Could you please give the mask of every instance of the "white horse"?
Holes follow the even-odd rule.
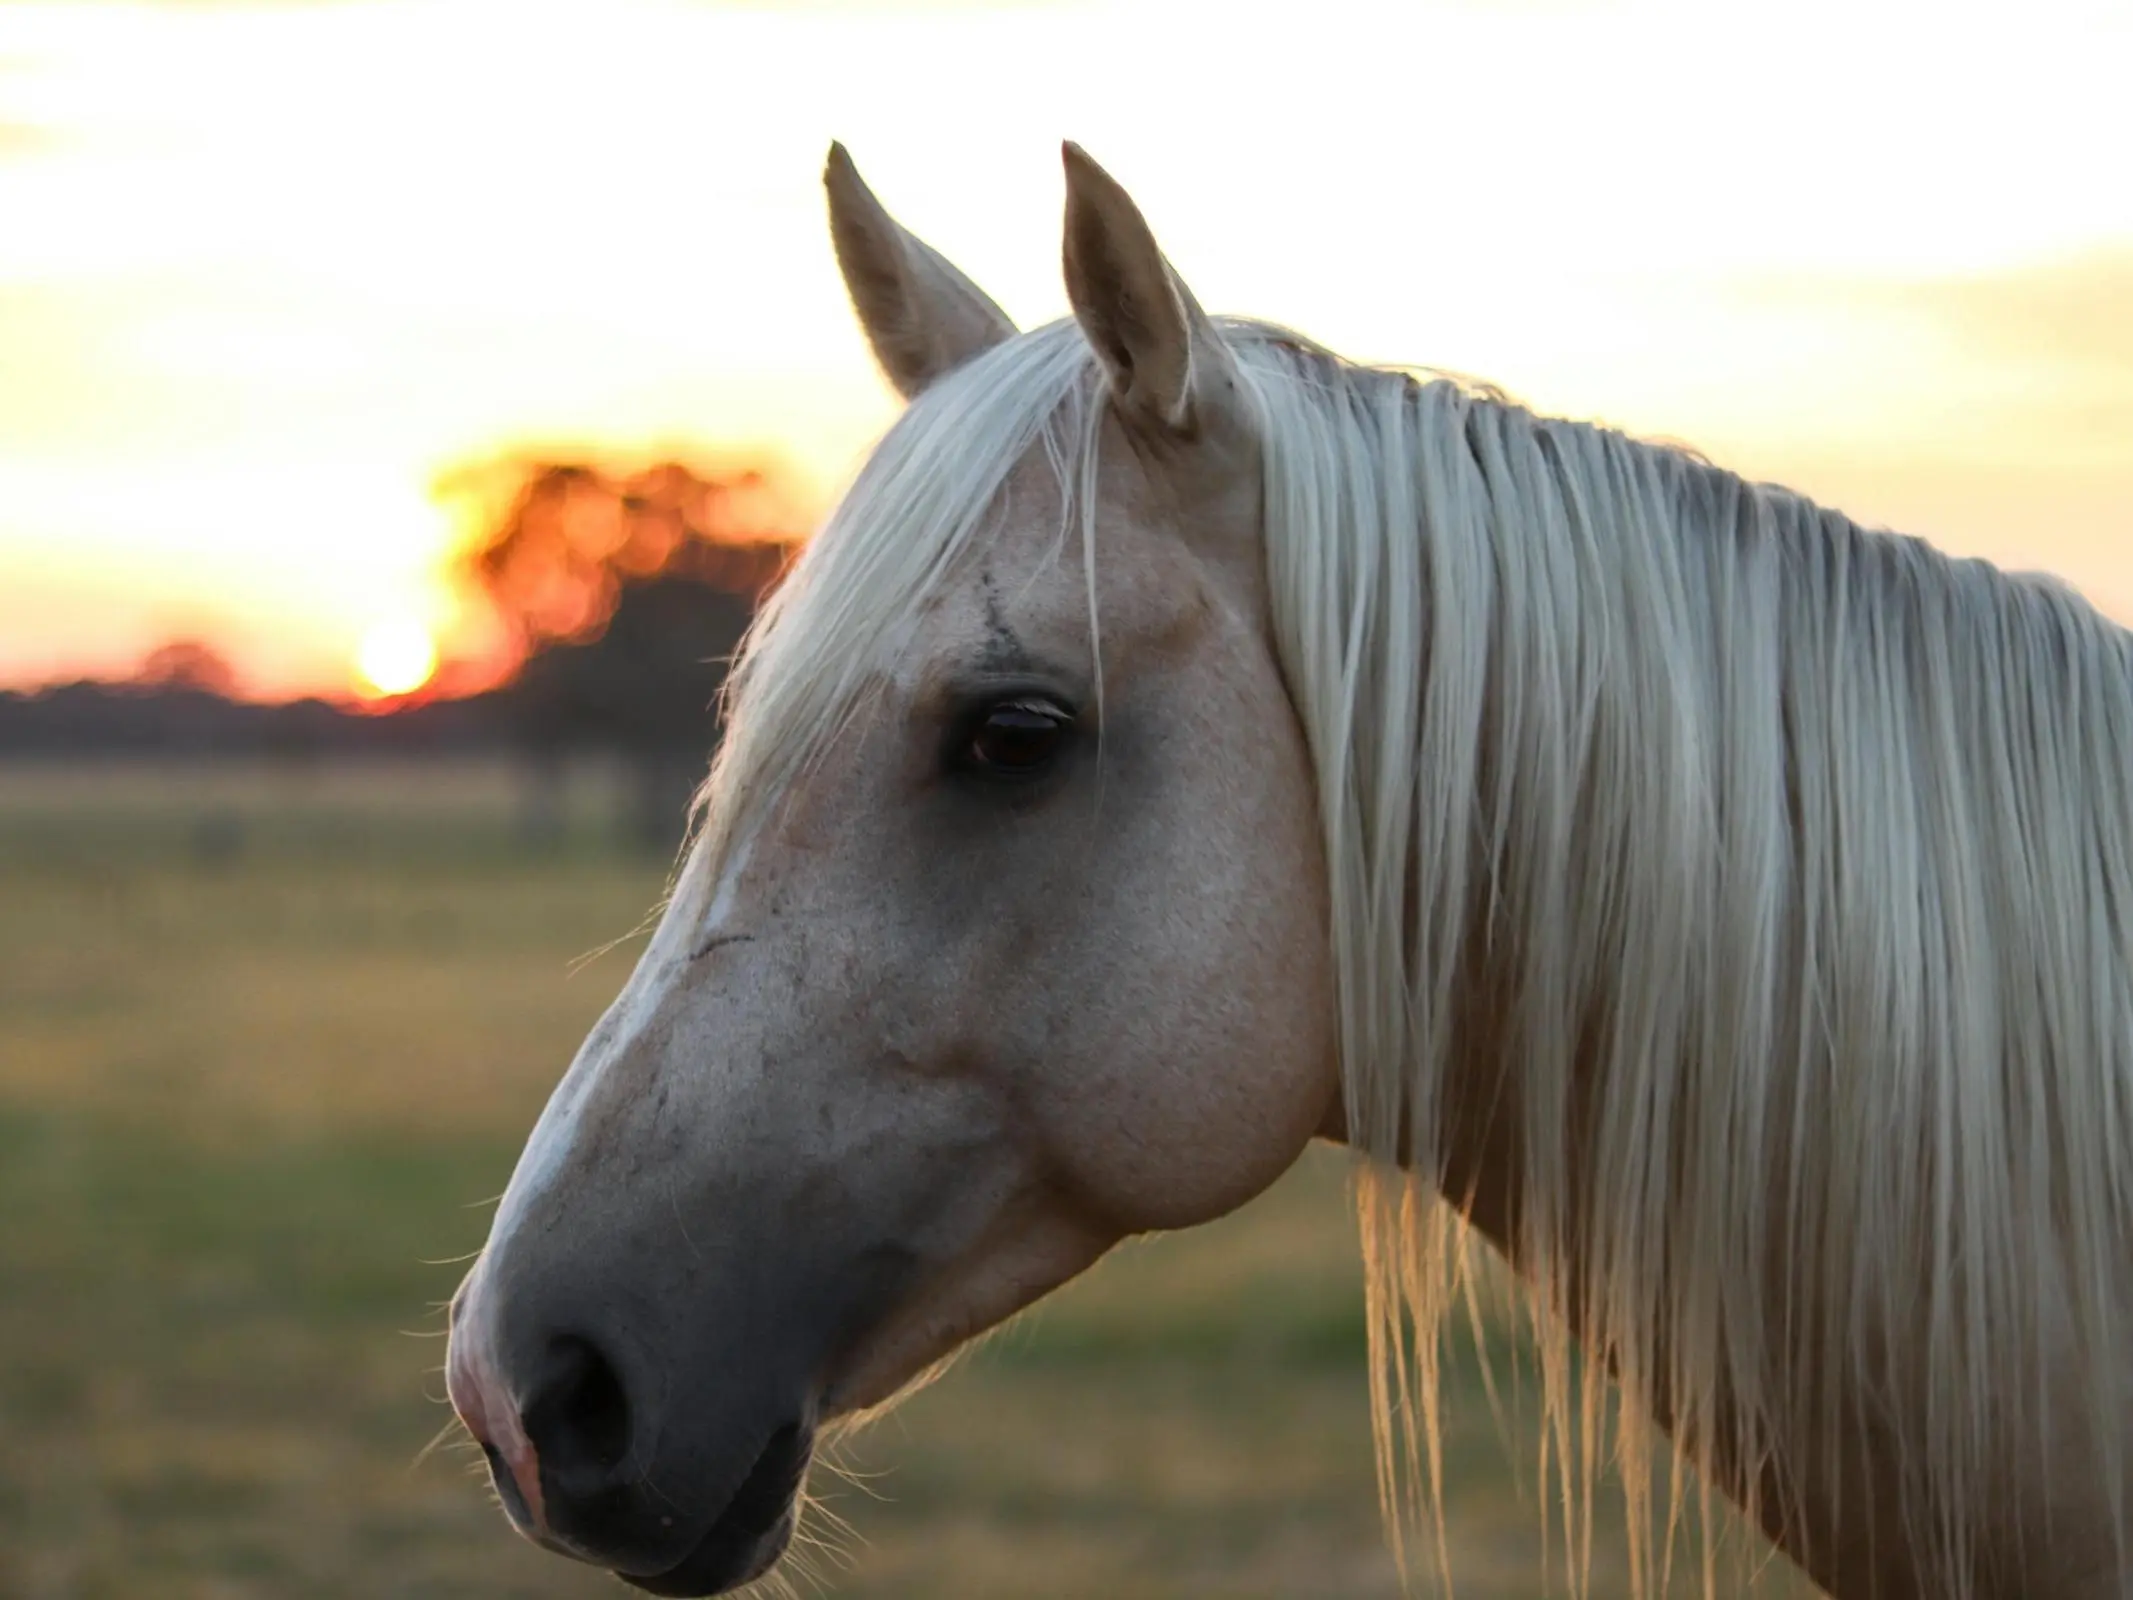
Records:
[[[1064,263],[1074,319],[1019,335],[994,302],[885,213],[838,148],[826,173],[836,252],[874,352],[909,403],[750,637],[696,838],[643,960],[554,1093],[454,1308],[449,1388],[522,1532],[661,1595],[716,1593],[778,1560],[817,1429],[888,1400],[963,1343],[1085,1269],[1125,1235],[1202,1223],[1260,1193],[1319,1135],[1359,1151],[1382,1476],[1397,1514],[1437,1493],[1436,1351],[1470,1228],[1509,1261],[1539,1330],[1547,1436],[1569,1502],[1586,1505],[1603,1449],[1627,1478],[1639,1581],[1658,1581],[1682,1482],[1655,1496],[1657,1433],[1836,1596],[2096,1597],[2132,1594],[2133,1262],[2133,659],[2128,640],[2065,589],[1954,561],[1669,449],[1528,412],[1474,388],[1350,364],[1292,333],[1202,313],[1123,190],[1069,145]],[[1576,1385],[1573,1346],[1615,1382]]]

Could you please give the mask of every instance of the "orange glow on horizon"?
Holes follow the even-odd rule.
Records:
[[[400,616],[383,618],[362,635],[355,661],[360,687],[368,698],[397,698],[412,694],[430,682],[439,664],[439,650],[429,630],[415,617]]]
[[[846,307],[823,224],[818,177],[828,141],[842,137],[889,206],[1029,326],[1060,314],[1058,139],[1076,137],[1128,185],[1204,304],[1283,320],[1360,359],[1424,362],[1490,379],[1537,407],[1693,443],[1720,462],[1958,551],[2060,573],[2133,622],[2133,191],[2117,168],[2133,7],[2037,0],[2017,28],[1896,0],[1799,0],[1781,10],[1677,0],[1322,0],[1306,22],[1177,0],[888,0],[873,6],[618,0],[590,10],[451,0],[299,8],[220,0],[15,0],[0,25],[0,685],[126,669],[169,638],[208,639],[259,697],[343,693],[380,617],[428,618],[441,694],[497,652],[469,616],[451,563],[465,532],[431,488],[455,468],[510,453],[782,462],[819,507],[895,411]],[[1274,59],[1295,80],[1342,84],[1338,116],[1240,117]]]

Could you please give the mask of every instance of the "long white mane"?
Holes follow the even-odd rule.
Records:
[[[1901,1516],[1956,1596],[1971,1587],[1969,1517],[2013,1444],[2034,1439],[2048,1362],[2111,1374],[2125,1351],[2123,1252],[2133,1232],[2133,670],[2127,639],[2063,587],[1952,560],[1666,448],[1529,412],[1462,384],[1347,364],[1281,329],[1223,321],[1265,424],[1267,553],[1279,653],[1312,747],[1324,816],[1349,1135],[1368,1156],[1363,1198],[1382,1477],[1397,1506],[1437,1498],[1437,1347],[1465,1260],[1458,1213],[1431,1198],[1446,1162],[1438,1091],[1455,1056],[1460,996],[1486,983],[1517,1075],[1523,1181],[1517,1254],[1534,1303],[1547,1434],[1568,1505],[1587,1507],[1603,1447],[1628,1483],[1636,1580],[1654,1577],[1652,1401],[1691,1455],[1720,1442],[1770,1494],[1787,1488],[1760,1468],[1809,1442],[1836,1453],[1897,1395],[1926,1417],[1926,1446],[1903,1463]],[[704,795],[710,858],[823,749],[979,530],[1013,463],[1046,448],[1089,542],[1099,376],[1077,326],[1066,321],[1004,343],[926,391],[896,424],[760,622],[734,674],[735,720]],[[2118,1416],[2053,1446],[2120,1481]],[[1620,1381],[1619,1415],[1573,1378],[1572,1346]]]

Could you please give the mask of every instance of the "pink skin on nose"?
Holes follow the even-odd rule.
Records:
[[[483,1342],[467,1336],[471,1332],[463,1319],[450,1340],[446,1374],[449,1400],[463,1424],[478,1443],[497,1452],[513,1478],[531,1522],[530,1533],[537,1539],[546,1537],[546,1528],[536,1454],[521,1425],[517,1407],[500,1388]]]

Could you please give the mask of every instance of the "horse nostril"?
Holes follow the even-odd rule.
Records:
[[[539,1385],[522,1411],[522,1424],[543,1468],[560,1481],[610,1481],[627,1456],[630,1440],[630,1414],[626,1391],[612,1364],[591,1341],[567,1335],[553,1341]]]

